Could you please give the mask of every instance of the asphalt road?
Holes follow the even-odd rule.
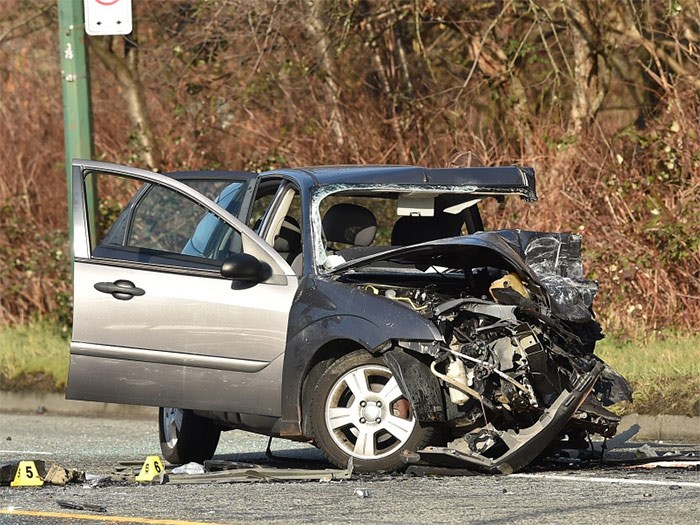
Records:
[[[536,469],[510,476],[428,477],[387,476],[361,477],[346,481],[320,482],[292,482],[186,485],[115,483],[94,487],[84,484],[30,488],[0,487],[0,524],[145,523],[151,524],[204,522],[213,523],[478,523],[489,524],[522,523],[696,523],[700,512],[700,470],[664,469],[650,470],[590,467],[583,469]],[[159,453],[156,423],[148,421],[0,414],[0,462],[25,459],[49,460],[96,475],[112,473],[120,461],[142,461],[147,455]],[[223,434],[217,457],[236,461],[265,462],[266,438],[236,431]],[[276,455],[294,458],[293,467],[329,468],[318,451],[307,445],[275,440],[272,449]],[[105,513],[63,509],[57,503],[57,499],[106,507]],[[700,451],[700,445],[651,444],[659,450]],[[360,499],[354,492],[367,488],[370,496]],[[617,454],[630,455],[631,446]]]

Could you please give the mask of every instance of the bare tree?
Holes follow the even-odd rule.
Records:
[[[360,4],[362,13],[362,25],[366,33],[366,42],[370,49],[370,56],[374,72],[377,77],[387,105],[387,112],[386,121],[392,130],[395,143],[395,149],[400,163],[408,163],[409,157],[398,112],[398,94],[390,80],[390,71],[394,70],[387,62],[381,43],[383,35],[376,21],[376,14],[372,11],[370,3],[363,0]]]
[[[340,100],[340,88],[338,82],[340,76],[328,32],[329,23],[324,13],[324,2],[320,0],[305,0],[305,5],[308,16],[306,20],[306,28],[314,43],[314,47],[318,62],[318,66],[323,78],[323,88],[327,109],[330,128],[336,145],[341,148],[349,142],[356,151],[356,144],[349,139],[343,123],[343,113]]]
[[[125,38],[113,36],[90,38],[90,45],[91,50],[114,76],[122,88],[128,111],[133,127],[134,136],[138,144],[140,152],[147,166],[154,171],[159,171],[161,164],[160,149],[155,139],[147,108],[144,87],[140,79],[138,68],[138,55],[139,51],[136,39],[136,26],[132,34]]]
[[[573,57],[572,99],[568,129],[577,138],[581,133],[583,128],[593,121],[602,107],[610,85],[611,71],[609,67],[607,50],[614,46],[614,41],[605,39],[612,36],[604,31],[604,12],[609,6],[605,3],[590,3],[585,0],[574,0],[566,4],[566,14],[571,26]]]

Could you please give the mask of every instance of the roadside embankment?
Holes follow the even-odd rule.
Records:
[[[154,407],[149,407],[85,401],[66,400],[63,393],[51,393],[27,391],[17,392],[0,391],[0,411],[5,412],[27,414],[34,413],[45,414],[55,414],[69,416],[101,417],[106,418],[141,419],[156,418],[158,409]]]

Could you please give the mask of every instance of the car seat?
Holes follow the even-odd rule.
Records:
[[[376,218],[370,210],[358,205],[345,203],[341,203],[330,208],[324,216],[322,222],[322,226],[325,237],[328,242],[340,243],[363,247],[370,245],[374,239],[377,228],[377,223]]]
[[[297,220],[290,216],[285,216],[279,233],[274,239],[273,247],[290,265],[302,251],[302,242],[301,229]]]

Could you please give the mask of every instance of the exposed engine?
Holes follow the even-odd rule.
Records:
[[[373,283],[359,285],[367,292],[396,301],[430,319],[439,329],[444,339],[431,354],[430,370],[441,381],[446,402],[447,416],[453,439],[446,447],[426,447],[419,455],[448,464],[457,459],[475,464],[485,470],[514,471],[526,465],[550,443],[564,439],[574,448],[582,447],[589,432],[609,437],[615,434],[620,419],[604,407],[630,398],[631,392],[628,382],[593,354],[594,341],[601,338],[600,326],[592,317],[590,307],[595,291],[590,294],[591,282],[581,279],[575,284],[569,276],[547,275],[549,285],[542,278],[546,292],[533,293],[514,272],[493,268],[480,268],[471,271],[480,273],[477,287],[466,287],[456,293],[453,285],[446,286],[437,279],[428,285],[412,286]],[[559,304],[555,304],[557,291],[564,291],[569,294]],[[566,308],[565,299],[573,300],[575,308]],[[573,312],[575,316],[568,319],[562,313]]]

